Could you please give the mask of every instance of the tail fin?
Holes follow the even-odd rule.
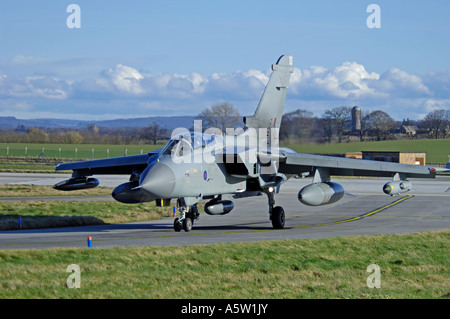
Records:
[[[259,128],[278,128],[280,127],[285,101],[287,91],[289,84],[290,76],[293,71],[293,55],[283,55],[278,60],[276,64],[272,65],[272,74],[259,103],[254,115],[251,117],[245,117],[244,120],[246,127],[258,129]]]

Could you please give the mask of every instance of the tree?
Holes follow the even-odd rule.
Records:
[[[62,133],[61,137],[62,143],[69,144],[78,144],[82,143],[83,139],[83,138],[79,132],[75,131],[69,131]]]
[[[370,112],[366,110],[367,111],[363,111],[361,117],[361,121],[360,126],[361,124],[360,133],[360,142],[363,142],[366,135],[368,135],[369,128],[368,121],[370,113]]]
[[[26,133],[28,142],[37,143],[47,143],[49,140],[49,134],[43,130],[40,129],[35,127],[33,127],[28,129],[27,129]]]
[[[143,129],[143,134],[142,132],[143,137],[152,141],[154,145],[156,145],[158,140],[168,138],[170,134],[169,133],[167,128],[162,126],[158,123],[154,121],[153,121],[151,125],[147,126]]]
[[[430,136],[436,139],[445,138],[450,131],[449,127],[450,123],[450,110],[439,109],[428,113],[425,117],[422,124],[428,131]]]
[[[298,109],[298,110],[284,114],[282,120],[280,130],[280,139],[298,138],[302,139],[310,137],[314,133],[315,120],[312,112],[302,109]]]
[[[380,110],[377,110],[370,113],[366,118],[366,122],[370,135],[375,136],[377,141],[386,140],[391,132],[395,127],[395,121],[386,113]]]
[[[338,138],[338,142],[341,143],[344,131],[348,129],[351,122],[351,108],[346,106],[340,106],[334,108],[330,110],[325,110],[325,118],[331,122],[337,134]]]
[[[99,127],[97,127],[97,125],[93,123],[91,123],[87,125],[87,130],[90,136],[91,142],[92,143],[98,143]]]
[[[331,118],[327,115],[326,115],[319,119],[319,125],[322,130],[323,136],[326,137],[328,143],[331,143],[332,138],[333,134],[333,122]]]
[[[226,128],[237,128],[242,122],[240,114],[238,110],[230,104],[226,103],[216,104],[209,108],[204,109],[197,117],[202,120],[202,125],[203,129],[212,128],[216,128],[220,129],[222,133],[226,133]]]

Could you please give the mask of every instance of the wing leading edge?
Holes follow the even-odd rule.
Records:
[[[425,166],[394,163],[369,160],[355,159],[318,155],[299,153],[281,152],[279,172],[286,174],[299,174],[307,172],[313,174],[317,168],[326,169],[330,175],[341,176],[365,176],[392,177],[398,173],[404,178],[412,177],[415,178],[435,178],[436,172],[435,168]]]
[[[96,174],[130,174],[134,171],[142,171],[147,167],[149,159],[153,156],[158,155],[161,150],[157,150],[147,153],[149,154],[127,156],[104,159],[77,162],[58,164],[56,167],[56,171],[69,170],[73,170],[75,176],[90,176]]]

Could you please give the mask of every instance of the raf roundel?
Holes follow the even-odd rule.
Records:
[[[205,170],[203,174],[203,177],[206,182],[207,179],[207,171]]]

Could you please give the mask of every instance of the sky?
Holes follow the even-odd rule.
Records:
[[[232,103],[243,115],[252,115],[270,75],[270,67],[283,54],[294,54],[294,68],[285,105],[285,113],[301,108],[320,116],[328,109],[342,105],[359,106],[364,111],[384,110],[395,119],[422,119],[427,113],[436,109],[450,109],[450,1],[428,1],[326,0],[310,1],[288,0],[266,1],[227,0],[203,1],[157,1],[131,0],[127,1],[57,0],[2,0],[0,4],[0,116],[13,116],[20,119],[37,118],[55,118],[93,120],[155,116],[196,115],[207,107],[224,102]],[[368,9],[371,4],[377,5],[378,10]]]

